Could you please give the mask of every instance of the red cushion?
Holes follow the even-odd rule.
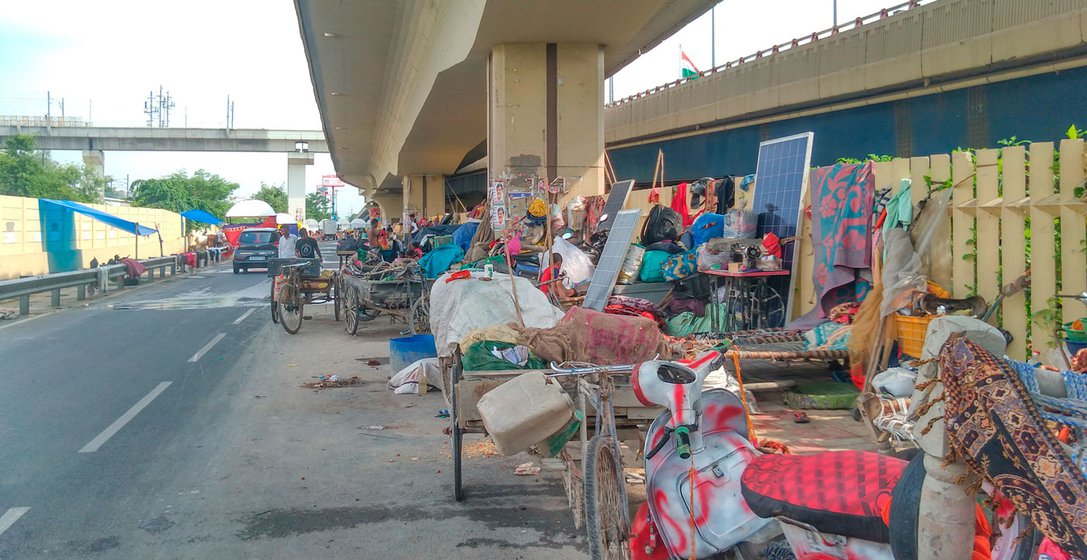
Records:
[[[754,512],[761,517],[782,516],[809,524],[821,531],[880,542],[889,541],[887,528],[880,515],[884,501],[889,500],[892,491],[906,465],[906,461],[869,452],[851,451],[833,451],[809,455],[762,455],[745,469],[741,482],[744,497]]]

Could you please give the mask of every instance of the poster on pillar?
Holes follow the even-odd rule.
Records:
[[[507,212],[506,203],[506,182],[502,179],[495,179],[489,188],[488,197],[491,215],[490,216],[492,229],[497,232],[505,229],[506,225]]]

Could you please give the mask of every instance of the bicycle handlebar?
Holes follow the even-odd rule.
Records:
[[[562,364],[552,361],[549,368],[555,373],[547,374],[552,377],[563,376],[573,376],[597,374],[601,373],[607,374],[632,373],[635,367],[633,364],[602,366],[590,364],[578,367],[562,367]]]

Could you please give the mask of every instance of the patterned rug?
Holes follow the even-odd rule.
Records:
[[[842,164],[812,170],[810,175],[812,233],[814,257],[813,278],[818,298],[816,308],[796,321],[790,328],[808,329],[826,319],[830,310],[841,303],[861,301],[871,286],[860,278],[860,272],[871,267],[871,223],[873,207],[875,177],[871,162],[864,164]]]
[[[945,419],[947,436],[954,450],[974,471],[993,483],[1004,496],[1044,534],[1067,551],[1079,557],[1087,557],[1087,483],[1040,416],[1023,382],[1004,362],[965,338],[959,338],[946,345],[940,355],[940,376],[945,388]]]

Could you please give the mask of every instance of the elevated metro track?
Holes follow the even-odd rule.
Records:
[[[0,126],[0,145],[13,135],[24,134],[35,138],[39,149],[50,150],[103,151],[157,151],[256,152],[285,153],[296,152],[296,142],[306,142],[306,151],[313,153],[328,153],[328,145],[322,131],[292,130],[169,128],[132,127],[55,127],[33,126]]]

